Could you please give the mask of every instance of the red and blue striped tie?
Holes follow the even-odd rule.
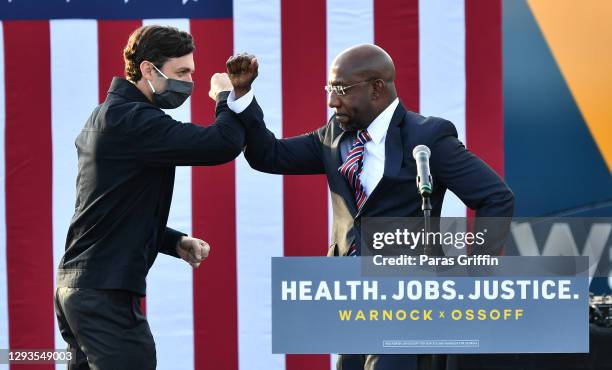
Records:
[[[366,195],[360,180],[360,176],[363,166],[363,156],[366,143],[371,140],[370,136],[366,130],[360,130],[346,159],[342,166],[339,169],[340,173],[346,177],[350,185],[354,191],[355,198],[358,210],[360,210],[366,199]]]
[[[355,198],[358,210],[360,210],[366,199],[366,195],[362,184],[360,180],[360,176],[363,166],[363,156],[366,143],[371,140],[370,136],[366,130],[360,130],[344,163],[339,169],[340,173],[347,178],[350,185],[354,191]],[[354,242],[350,247],[347,253],[348,256],[357,256],[357,248]]]

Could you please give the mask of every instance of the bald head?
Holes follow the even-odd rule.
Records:
[[[362,79],[381,79],[388,83],[393,83],[395,76],[395,69],[393,61],[387,52],[378,46],[371,44],[360,44],[347,49],[340,53],[332,62],[331,69],[336,72],[341,71],[343,75],[350,75]]]
[[[333,86],[343,86],[339,93],[329,89],[328,96],[328,106],[334,110],[336,120],[344,130],[351,131],[367,128],[372,121],[396,99],[397,95],[394,83],[395,75],[395,68],[392,60],[388,53],[378,46],[371,44],[363,44],[346,49],[335,58],[330,68],[328,85]]]

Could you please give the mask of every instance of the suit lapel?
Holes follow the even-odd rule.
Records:
[[[403,122],[406,111],[400,102],[393,115],[385,140],[385,165],[383,179],[387,177],[398,177],[404,155],[404,148],[400,131],[401,123]]]
[[[339,194],[345,201],[353,217],[357,212],[357,208],[354,194],[347,180],[337,169],[342,165],[342,162],[340,145],[346,134],[343,130],[333,141],[331,147],[332,157],[334,164],[332,167],[332,173],[331,175],[338,185]]]
[[[341,153],[340,148],[340,144],[342,140],[346,133],[344,131],[340,130],[341,131],[339,135],[333,140],[331,148],[332,153],[332,157],[334,161],[334,165],[338,167],[342,165]]]

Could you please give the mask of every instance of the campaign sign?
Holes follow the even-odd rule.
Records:
[[[364,276],[360,259],[372,257],[338,258],[312,257],[279,257],[272,260],[272,345],[274,353],[374,353],[378,354],[443,353],[581,353],[589,351],[588,314],[588,257],[545,257],[486,257],[486,275],[477,270],[472,273],[468,267],[463,275],[440,273],[436,275],[411,274],[408,267],[403,276]],[[414,258],[414,265],[422,270],[431,264],[431,257],[423,256]],[[551,263],[559,267],[550,269]]]

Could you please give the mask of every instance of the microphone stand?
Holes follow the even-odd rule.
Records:
[[[425,191],[421,193],[422,200],[422,204],[421,208],[423,212],[424,222],[424,230],[425,234],[424,247],[423,253],[428,256],[438,256],[443,255],[436,249],[435,245],[429,245],[427,236],[429,231],[431,231],[431,227],[430,222],[431,212],[432,208],[430,198],[430,193]],[[431,360],[430,369],[440,369],[445,366],[446,360],[446,355],[431,354],[430,362]]]
[[[424,254],[430,256],[431,254],[431,249],[428,243],[428,234],[431,229],[430,223],[431,211],[432,208],[429,195],[428,193],[421,193],[422,200],[422,204],[421,208],[423,212],[424,222],[424,230],[425,234],[424,247]]]

